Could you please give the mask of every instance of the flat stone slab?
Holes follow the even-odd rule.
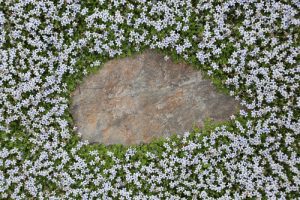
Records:
[[[203,120],[209,117],[217,121],[228,120],[230,116],[238,111],[239,107],[239,103],[232,97],[217,92],[215,88],[209,80],[204,80],[201,72],[184,63],[176,64],[170,60],[164,59],[164,56],[155,51],[147,50],[141,54],[120,59],[115,59],[108,62],[95,74],[89,76],[79,85],[72,95],[72,100],[71,111],[79,132],[82,134],[82,139],[87,140],[92,143],[96,142],[107,144],[122,144],[127,145],[143,143],[148,143],[155,137],[168,136],[175,134],[182,134],[195,126],[199,127],[203,126]]]

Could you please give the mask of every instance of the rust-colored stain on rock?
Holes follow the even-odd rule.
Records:
[[[130,145],[150,142],[153,138],[163,136],[169,136],[175,133],[182,134],[186,131],[190,131],[193,125],[201,127],[204,119],[210,117],[217,121],[226,120],[239,109],[239,103],[232,97],[218,93],[212,84],[209,80],[204,80],[200,71],[194,69],[189,65],[181,63],[175,64],[171,60],[165,61],[163,55],[151,50],[148,50],[140,54],[130,57],[119,59],[115,59],[108,62],[96,73],[86,78],[82,84],[78,86],[72,95],[72,103],[71,110],[76,125],[84,140],[107,144],[119,144]]]

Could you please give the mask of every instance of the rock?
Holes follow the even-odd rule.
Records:
[[[120,59],[115,59],[108,62],[96,73],[87,77],[77,88],[72,95],[72,100],[71,111],[79,132],[82,134],[82,138],[92,143],[97,142],[107,144],[120,144],[129,145],[150,142],[154,137],[167,136],[174,134],[182,134],[195,126],[202,127],[204,119],[209,117],[217,121],[222,121],[226,120],[239,109],[239,103],[232,97],[218,93],[215,88],[209,80],[204,80],[199,70],[195,70],[191,66],[182,63],[176,64],[171,61],[171,59],[166,60],[163,55],[151,50],[147,50],[141,54]]]

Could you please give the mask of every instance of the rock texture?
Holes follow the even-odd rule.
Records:
[[[78,86],[73,95],[71,110],[73,116],[79,132],[82,134],[82,138],[91,142],[97,142],[107,144],[114,144],[118,143],[127,145],[151,142],[154,137],[167,136],[174,134],[182,134],[186,131],[191,130],[192,126],[202,127],[204,119],[210,117],[217,121],[227,120],[232,114],[236,113],[239,107],[239,103],[233,98],[223,94],[217,93],[211,82],[203,79],[201,72],[183,63],[176,64],[169,60],[165,61],[164,56],[154,51],[148,50],[141,54],[121,59],[112,60],[108,62],[96,73],[86,78],[82,84]]]

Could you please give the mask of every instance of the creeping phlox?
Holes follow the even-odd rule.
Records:
[[[55,1],[41,0],[0,0],[0,171],[0,199],[7,199],[243,199],[247,198],[264,199],[293,199],[300,198],[300,158],[299,154],[300,132],[300,46],[300,23],[299,14],[300,4],[298,0],[267,1],[249,0],[203,0],[199,1],[183,0],[150,1],[142,0],[59,0]],[[73,129],[73,124],[68,110],[71,91],[81,78],[106,61],[117,56],[124,56],[148,48],[166,50],[205,71],[212,79],[224,85],[232,96],[239,100],[244,108],[225,125],[217,127],[208,133],[201,131],[168,138],[162,142],[126,148],[91,145],[78,139]]]

